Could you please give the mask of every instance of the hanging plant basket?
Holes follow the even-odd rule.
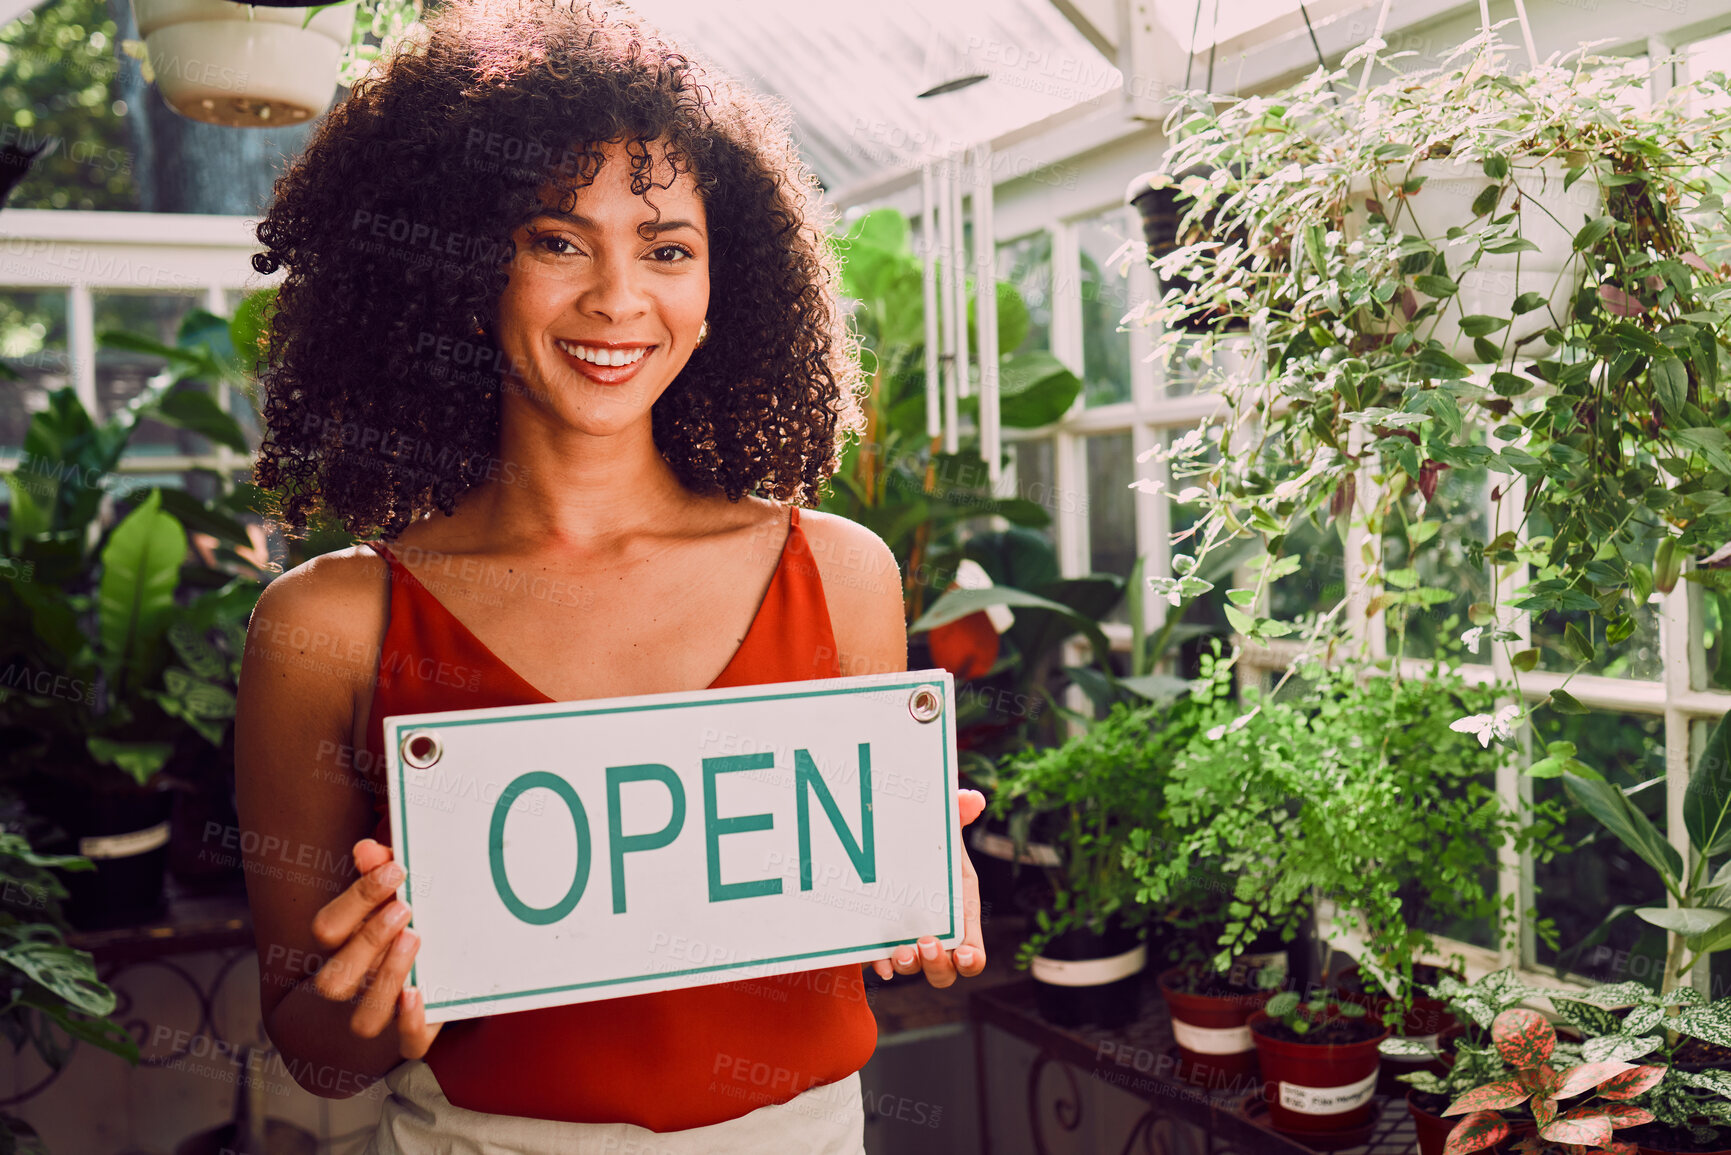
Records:
[[[1477,238],[1494,214],[1513,212],[1519,219],[1518,237],[1488,246],[1475,266],[1462,274],[1453,292],[1439,299],[1416,290],[1407,304],[1412,312],[1435,300],[1435,320],[1424,327],[1459,361],[1480,361],[1474,342],[1483,333],[1462,324],[1463,317],[1509,319],[1507,328],[1494,334],[1494,345],[1513,350],[1549,327],[1566,325],[1586,270],[1586,259],[1573,245],[1574,237],[1587,222],[1605,212],[1605,196],[1591,169],[1585,169],[1569,182],[1570,160],[1531,157],[1505,162],[1507,183],[1488,174],[1481,159],[1431,159],[1390,164],[1377,177],[1354,184],[1343,229],[1348,240],[1356,239],[1371,210],[1379,210],[1391,228],[1446,246],[1451,238]]]
[[[255,6],[222,0],[132,0],[135,19],[146,49],[151,77],[166,103],[180,115],[202,122],[233,127],[276,127],[307,123],[331,105],[344,52],[349,47],[356,19],[356,4],[338,4],[315,11],[308,7]]]

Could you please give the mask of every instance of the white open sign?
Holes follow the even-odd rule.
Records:
[[[953,949],[963,932],[953,679],[946,670],[927,670],[560,703],[387,717],[384,724],[392,839],[408,876],[399,892],[422,939],[411,980],[424,994],[427,1021],[437,1022],[779,974],[876,959],[929,934]]]

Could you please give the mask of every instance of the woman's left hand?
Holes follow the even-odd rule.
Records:
[[[958,976],[973,977],[981,973],[987,964],[981,928],[981,915],[977,875],[969,857],[964,839],[961,850],[964,924],[963,941],[952,952],[943,950],[934,936],[927,936],[918,940],[915,947],[900,946],[890,958],[876,960],[871,965],[880,978],[887,980],[895,974],[911,975],[922,970],[932,986],[942,988],[953,984]],[[959,790],[957,795],[960,826],[964,827],[976,819],[985,809],[985,797],[975,790]]]

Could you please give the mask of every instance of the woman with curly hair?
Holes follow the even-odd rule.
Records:
[[[841,438],[861,430],[858,371],[815,180],[797,157],[783,112],[700,65],[620,8],[571,0],[459,0],[433,10],[422,42],[397,53],[325,118],[258,228],[260,272],[286,268],[261,365],[266,430],[256,472],[292,533],[322,517],[374,541],[316,558],[270,583],[250,625],[237,720],[237,785],[266,1029],[300,1084],[317,1094],[346,1098],[383,1077],[389,1088],[373,1151],[860,1151],[863,1118],[857,1073],[875,1048],[876,1030],[858,965],[430,1025],[408,974],[418,946],[390,847],[382,778],[382,718],[396,714],[631,695],[906,669],[906,640],[898,566],[875,533],[806,508],[837,467]],[[871,965],[945,986],[984,967],[976,887],[966,867],[966,938],[952,955],[930,938]],[[977,815],[982,799],[964,791],[963,819]]]

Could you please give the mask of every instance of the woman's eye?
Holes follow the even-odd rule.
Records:
[[[691,251],[683,246],[670,244],[658,247],[654,252],[658,254],[669,252],[680,254],[683,257],[689,259],[693,257]],[[660,263],[678,263],[671,259],[661,260]]]
[[[564,255],[568,252],[576,251],[571,241],[563,237],[553,235],[536,238],[533,243],[545,251],[558,255]],[[564,248],[557,248],[553,246],[564,246]]]

